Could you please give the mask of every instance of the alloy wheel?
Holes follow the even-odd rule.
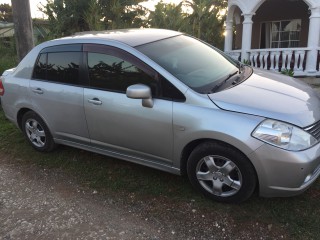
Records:
[[[242,177],[241,173],[239,169],[235,163],[229,159],[221,156],[215,155],[211,155],[203,158],[198,162],[196,169],[196,175],[197,179],[202,187],[207,191],[212,194],[221,197],[228,197],[233,195],[237,193],[240,189],[242,185]]]
[[[34,119],[28,119],[25,124],[25,130],[28,137],[31,143],[37,147],[44,147],[46,142],[46,135],[44,130],[40,123]]]

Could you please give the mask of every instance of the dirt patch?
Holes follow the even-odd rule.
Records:
[[[150,196],[138,197],[133,193],[120,192],[116,193],[100,192],[93,189],[80,185],[75,178],[58,169],[50,170],[31,164],[19,164],[19,159],[12,159],[8,156],[1,154],[0,159],[0,239],[117,239],[287,239],[286,231],[280,227],[264,222],[255,222],[245,216],[241,219],[234,220],[232,212],[241,206],[230,206],[230,211],[222,212],[198,207],[194,199],[187,202],[177,202],[167,197],[158,197]],[[220,204],[212,203],[217,205],[217,210]]]

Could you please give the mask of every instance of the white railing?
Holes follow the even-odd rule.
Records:
[[[306,59],[309,48],[285,48],[281,49],[253,49],[248,51],[249,55],[249,59],[248,60],[252,66],[257,68],[275,71],[281,71],[286,69],[290,69],[294,71],[294,76],[308,76],[307,72],[305,71],[306,65]],[[226,53],[237,60],[241,59],[241,50],[234,50],[232,51]],[[317,70],[320,74],[319,68],[320,70],[320,47],[318,50]]]
[[[250,55],[249,59],[252,66],[267,70],[280,71],[287,69],[294,70],[295,76],[299,76],[304,75],[306,56],[308,48],[296,48],[294,49],[257,49],[249,51]]]
[[[234,50],[232,51],[231,51],[225,52],[234,59],[240,61],[241,61],[241,50]]]

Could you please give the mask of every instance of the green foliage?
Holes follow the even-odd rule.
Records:
[[[225,9],[227,5],[227,0],[204,0],[184,1],[177,5],[171,4],[167,4],[161,1],[155,5],[155,11],[150,11],[138,4],[144,0],[48,0],[47,5],[43,6],[42,10],[48,17],[49,24],[51,34],[50,38],[55,38],[74,34],[75,32],[117,29],[126,28],[133,28],[148,27],[169,29],[181,31],[197,37],[221,49],[223,46],[223,25],[225,16],[220,15],[221,9]]]
[[[243,58],[243,62],[242,60],[243,64],[247,65],[251,65],[251,64],[250,60],[244,59]]]
[[[101,12],[103,17],[103,21],[105,25],[105,29],[115,29],[128,28],[141,27],[146,26],[146,22],[144,21],[145,15],[147,10],[143,7],[137,4],[145,0],[98,0],[97,3],[101,8]]]
[[[87,9],[91,9],[90,6],[94,0],[48,0],[47,5],[43,6],[44,7],[40,10],[48,16],[49,26],[51,35],[55,38],[58,37],[70,35],[76,32],[85,31],[89,31],[89,25],[85,20],[85,16]]]
[[[89,30],[94,31],[104,30],[103,22],[99,20],[102,18],[101,10],[99,6],[93,1],[91,1],[88,9],[84,14],[84,20],[87,22]]]
[[[53,38],[71,35],[77,32],[88,31],[93,31],[111,29],[128,28],[146,26],[143,17],[145,16],[146,10],[141,6],[137,4],[144,0],[124,0],[120,1],[116,0],[48,0],[47,4],[41,8],[41,11],[47,15],[50,23],[49,27]]]
[[[13,16],[12,9],[11,5],[7,4],[0,4],[0,21],[7,22],[12,22],[13,20]]]
[[[182,31],[186,29],[186,26],[185,26],[187,22],[185,18],[186,14],[185,15],[182,11],[182,2],[178,5],[170,4],[166,4],[160,1],[156,6],[155,4],[155,10],[150,12],[148,19],[148,23],[150,27],[157,28],[166,28],[168,29]]]
[[[0,60],[0,77],[4,71],[11,68],[15,67],[17,64],[17,60],[14,56],[6,55],[1,55]]]
[[[281,74],[286,75],[292,77],[294,76],[294,71],[290,69],[285,69],[281,71]]]
[[[220,10],[227,7],[227,1],[223,0],[217,0],[213,1],[209,0],[196,0],[192,1],[184,1],[177,5],[171,4],[166,4],[160,1],[155,7],[155,10],[150,12],[148,19],[148,26],[156,28],[162,28],[176,30],[184,32],[197,37],[221,49],[223,46],[223,25],[225,16],[220,16]]]
[[[0,77],[4,71],[11,68],[15,67],[17,64],[17,59],[15,47],[15,42],[13,38],[9,38],[11,39],[0,39]]]
[[[223,48],[223,24],[226,16],[220,16],[220,10],[227,8],[227,1],[223,0],[194,0],[192,1],[184,1],[184,4],[188,7],[192,9],[192,13],[187,16],[186,19],[189,23],[188,25],[189,27],[186,32],[211,44],[219,48]]]
[[[4,71],[11,68],[16,66],[17,63],[16,50],[14,38],[10,37],[4,37],[0,38],[0,77]],[[0,4],[0,21],[9,22],[13,22],[12,9],[11,5],[7,4]]]

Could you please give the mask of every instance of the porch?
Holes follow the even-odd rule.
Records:
[[[304,0],[229,0],[228,7],[228,11],[226,23],[225,52],[235,59],[246,63],[258,68],[275,71],[292,70],[295,76],[320,76],[320,1]]]

